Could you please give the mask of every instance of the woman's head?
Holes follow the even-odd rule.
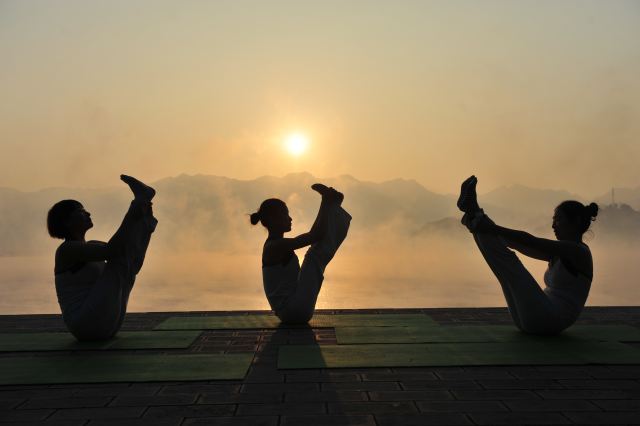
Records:
[[[553,229],[555,234],[558,239],[568,239],[581,238],[584,233],[589,229],[592,221],[596,218],[599,209],[597,203],[592,203],[588,205],[584,205],[580,202],[572,200],[568,200],[559,204],[555,209],[553,220]]]
[[[250,220],[253,225],[255,225],[259,222],[271,232],[281,232],[283,233],[291,230],[291,225],[292,221],[286,203],[280,199],[272,198],[262,202],[257,212],[250,214]]]
[[[65,239],[73,235],[82,234],[93,226],[90,216],[90,213],[85,210],[81,203],[75,200],[62,200],[53,205],[49,211],[47,217],[47,226],[49,234],[52,238]]]

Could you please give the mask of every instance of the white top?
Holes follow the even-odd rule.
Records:
[[[103,260],[94,262],[87,262],[79,269],[75,271],[66,271],[55,275],[55,284],[58,301],[64,316],[71,314],[81,307],[91,289],[101,274],[102,274],[106,264]]]
[[[265,294],[272,309],[276,312],[283,307],[290,295],[294,293],[298,283],[298,278],[300,269],[298,256],[294,253],[286,264],[280,264],[262,267],[263,283]]]
[[[576,275],[568,270],[562,261],[559,259],[549,266],[544,276],[544,281],[547,287],[543,290],[554,303],[561,309],[567,319],[576,320],[586,303],[590,289],[592,280],[588,277],[580,273]]]

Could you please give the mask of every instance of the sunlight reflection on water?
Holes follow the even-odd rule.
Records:
[[[351,251],[338,254],[327,270],[323,287],[318,303],[318,308],[385,308],[505,306],[500,287],[479,254],[471,246],[461,251],[445,245],[427,251],[410,249],[379,255],[377,251]],[[174,255],[150,253],[132,294],[129,310],[141,312],[156,311],[236,310],[270,309],[263,294],[259,255],[254,253],[227,254],[198,252]],[[0,257],[0,314],[39,313],[59,313],[52,276],[53,264],[51,257]],[[589,305],[640,305],[640,294],[637,290],[637,278],[640,274],[637,251],[614,253],[610,250],[593,251],[596,262],[595,279],[589,300]],[[540,282],[546,265],[541,262],[524,260],[526,265]],[[298,256],[303,258],[304,250]]]

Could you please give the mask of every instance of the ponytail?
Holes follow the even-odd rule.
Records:
[[[593,202],[586,206],[585,207],[585,215],[589,217],[593,222],[598,215],[599,207],[597,204]]]
[[[254,213],[250,214],[250,222],[252,225],[256,225],[261,219],[259,211]]]
[[[262,202],[257,212],[250,214],[250,224],[255,225],[259,222],[268,229],[269,225],[274,214],[278,214],[281,209],[286,209],[286,204],[282,200],[274,198],[270,198]]]
[[[562,201],[556,208],[556,211],[560,211],[571,221],[578,221],[580,227],[580,231],[583,235],[588,229],[597,216],[599,208],[596,203],[591,203],[588,205],[584,205],[580,202],[572,200]]]

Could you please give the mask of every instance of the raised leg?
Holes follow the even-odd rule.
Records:
[[[306,323],[312,318],[319,293],[323,282],[325,269],[346,237],[350,225],[351,217],[340,205],[333,204],[327,214],[326,230],[322,239],[309,248],[302,263],[295,292],[288,300],[286,306],[277,312],[278,317],[285,323]]]
[[[152,233],[158,221],[151,215],[139,216],[139,206],[133,201],[123,221],[114,238],[118,238],[119,249],[116,256],[108,260],[104,270],[93,286],[80,311],[75,315],[76,319],[69,329],[80,340],[101,340],[113,337],[120,328],[125,316],[129,298],[137,275],[142,266]]]
[[[509,249],[499,237],[491,234],[474,233],[474,239],[487,263],[500,283],[511,315],[517,327],[525,332],[539,334],[556,334],[562,330],[561,322],[549,298],[521,262],[513,251]]]

